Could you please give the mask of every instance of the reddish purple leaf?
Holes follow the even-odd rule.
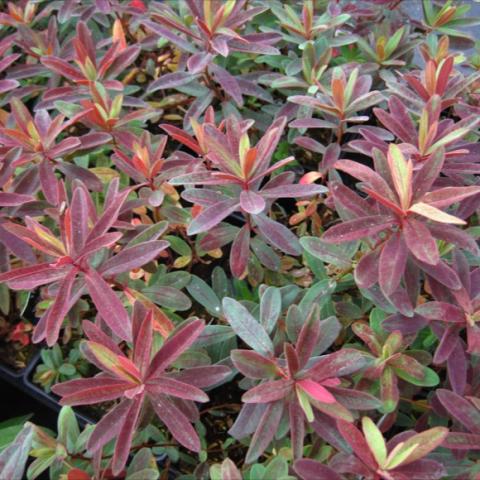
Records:
[[[329,243],[343,243],[362,239],[380,232],[390,227],[394,224],[394,220],[391,216],[378,215],[374,216],[360,218],[343,222],[328,229],[322,237],[322,240]]]
[[[160,396],[151,400],[154,409],[158,416],[166,426],[175,439],[183,446],[193,451],[197,452],[201,450],[200,441],[196,432],[184,414],[169,400]]]
[[[384,294],[387,296],[391,295],[397,288],[403,276],[408,256],[408,251],[401,234],[397,232],[390,237],[385,244],[382,250],[379,261],[379,284]]]
[[[125,340],[129,341],[132,337],[130,319],[121,301],[111,288],[105,281],[93,268],[85,276],[85,282],[92,300],[97,308],[99,313],[103,319],[116,335]]]
[[[435,241],[427,227],[422,223],[412,218],[409,218],[403,222],[403,234],[407,247],[414,256],[421,261],[431,265],[435,265],[439,262],[440,258],[436,242]]]

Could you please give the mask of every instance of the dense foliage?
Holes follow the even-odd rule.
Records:
[[[42,352],[30,379],[60,403],[57,432],[22,419],[20,427],[0,424],[0,479],[48,478],[61,480],[181,478],[185,480],[335,480],[478,479],[480,475],[480,103],[480,47],[469,37],[468,28],[480,24],[467,5],[450,1],[347,0],[131,0],[24,0],[0,3],[0,341],[17,366],[26,366],[28,352]]]

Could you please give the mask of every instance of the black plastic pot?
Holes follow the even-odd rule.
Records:
[[[4,378],[8,381],[16,379],[22,379],[32,362],[34,362],[38,352],[33,355],[25,368],[19,369],[17,370],[10,366],[0,361],[0,378]],[[38,291],[34,290],[30,295],[29,299],[25,308],[23,312],[19,316],[19,321],[26,320],[35,325],[38,320],[34,314],[35,306],[37,302],[38,298]]]
[[[48,407],[58,414],[62,407],[59,403],[59,397],[52,393],[47,393],[39,386],[33,382],[33,377],[35,369],[41,362],[41,357],[39,352],[26,369],[22,379],[25,389],[30,396],[39,402]],[[86,415],[75,411],[76,418],[81,428],[83,428],[88,424],[93,424],[97,422]]]

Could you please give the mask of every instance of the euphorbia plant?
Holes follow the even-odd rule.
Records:
[[[390,66],[401,66],[405,65],[405,61],[400,58],[413,49],[418,41],[409,39],[409,30],[404,26],[391,33],[392,28],[387,24],[383,29],[378,32],[373,32],[368,36],[368,40],[361,37],[357,39],[357,44],[360,49],[365,55],[367,60],[374,62],[383,67]]]
[[[319,16],[315,15],[315,6],[313,0],[304,0],[300,15],[298,14],[292,6],[284,3],[280,9],[274,4],[272,10],[279,21],[279,25],[289,33],[283,35],[284,39],[305,47],[309,41],[312,41],[321,35],[325,35],[327,31],[335,31],[336,27],[340,26],[349,20],[350,16],[348,14],[328,11]]]
[[[53,391],[62,397],[61,405],[88,405],[116,400],[121,400],[98,423],[89,438],[87,448],[92,453],[100,451],[111,440],[116,438],[114,454],[112,458],[112,468],[114,475],[119,475],[127,461],[133,439],[143,409],[149,404],[177,441],[189,450],[200,451],[200,440],[191,423],[198,419],[198,412],[194,402],[208,402],[208,397],[201,389],[220,382],[231,372],[228,367],[215,365],[201,366],[177,370],[173,368],[175,362],[196,340],[204,328],[204,322],[193,317],[181,324],[155,354],[152,350],[153,339],[152,314],[136,302],[134,306],[132,321],[132,348],[130,358],[123,352],[112,339],[91,322],[84,322],[84,329],[89,340],[81,345],[82,354],[101,371],[96,377],[68,381],[53,387]]]
[[[81,100],[82,107],[74,106],[73,109],[88,112],[82,118],[82,123],[93,130],[92,134],[97,136],[102,135],[103,143],[107,143],[111,135],[117,143],[120,142],[131,147],[136,139],[135,134],[140,133],[139,125],[149,119],[156,116],[156,112],[148,108],[142,108],[134,110],[126,114],[122,115],[122,109],[124,102],[124,98],[123,94],[119,93],[112,98],[107,89],[100,82],[92,82],[89,87],[91,98]]]
[[[126,46],[123,32],[116,22],[117,29],[114,28],[113,43],[101,59],[97,61],[97,50],[92,33],[84,22],[78,21],[76,31],[76,35],[72,42],[74,51],[73,60],[76,66],[72,66],[66,59],[51,55],[42,57],[41,61],[46,67],[77,85],[87,87],[93,83],[100,82],[107,88],[120,91],[124,89],[123,83],[116,79],[125,69],[129,65],[133,62],[140,52],[140,48],[136,45]],[[61,92],[63,96],[73,89],[63,90]],[[83,94],[83,89],[78,91]]]
[[[13,161],[12,168],[27,165],[31,167],[31,176],[38,176],[42,190],[48,202],[57,207],[59,200],[59,188],[58,181],[55,175],[56,168],[70,178],[79,178],[93,190],[100,190],[102,186],[100,180],[94,174],[83,168],[77,166],[73,163],[62,161],[62,157],[72,153],[82,148],[82,137],[72,137],[64,138],[58,141],[58,137],[68,128],[80,120],[84,116],[89,114],[89,110],[84,110],[78,113],[68,120],[61,114],[52,119],[47,110],[39,110],[33,117],[20,99],[14,97],[11,102],[11,121],[0,129],[0,144],[4,149],[21,148],[20,155]],[[88,133],[84,141],[89,141]]]
[[[417,306],[415,313],[433,324],[433,330],[440,340],[434,355],[434,363],[441,364],[447,361],[449,378],[454,391],[462,394],[465,387],[467,371],[466,353],[474,355],[480,354],[480,309],[479,282],[480,268],[471,269],[465,256],[462,252],[457,249],[452,254],[452,268],[460,280],[461,288],[454,290],[450,289],[433,279],[428,279],[434,299]],[[466,349],[462,333],[465,329],[467,342]],[[437,322],[442,324],[443,328],[437,329]]]
[[[265,328],[251,316],[246,308],[233,299],[225,298],[223,304],[225,316],[241,339],[254,349],[252,350],[232,350],[231,357],[234,365],[243,375],[253,380],[260,380],[259,384],[248,390],[241,398],[245,405],[232,430],[248,434],[251,429],[254,433],[246,458],[247,462],[252,463],[262,454],[274,437],[282,419],[289,422],[293,452],[296,459],[302,455],[306,425],[315,421],[317,410],[331,417],[352,421],[354,417],[343,404],[356,403],[356,408],[363,409],[362,400],[367,404],[371,403],[372,398],[362,392],[343,388],[341,378],[359,371],[367,365],[367,357],[358,351],[351,349],[343,349],[337,352],[320,357],[316,356],[326,348],[332,333],[326,330],[333,327],[327,320],[321,323],[318,308],[314,308],[306,318],[299,332],[295,344],[284,342],[283,347],[283,355],[276,357],[274,346]],[[249,422],[252,416],[258,419],[258,424],[252,428]]]
[[[380,386],[380,394],[383,405],[383,410],[387,413],[394,411],[397,407],[400,395],[398,384],[399,379],[418,386],[436,386],[440,380],[437,374],[417,360],[414,355],[426,357],[422,360],[429,360],[428,355],[421,355],[426,352],[405,351],[407,346],[403,336],[399,331],[395,331],[388,335],[378,335],[366,322],[360,321],[352,325],[353,332],[364,341],[371,353],[373,365],[365,371],[364,378],[368,379],[379,380]]]
[[[344,134],[349,123],[361,123],[369,120],[368,116],[357,114],[381,102],[384,98],[380,92],[375,90],[371,91],[372,79],[369,75],[359,75],[359,68],[352,70],[348,77],[342,67],[336,67],[331,72],[331,80],[329,89],[318,83],[319,91],[315,96],[292,96],[288,98],[290,102],[319,111],[323,119],[309,118],[300,118],[290,123],[290,127],[299,128],[329,128],[335,131],[337,142],[341,143]]]
[[[402,142],[399,146],[405,154],[410,155],[416,165],[428,160],[439,147],[444,147],[446,161],[441,172],[454,176],[463,173],[474,173],[480,168],[468,160],[468,154],[476,149],[475,144],[464,139],[478,126],[480,120],[474,115],[470,115],[458,122],[454,122],[450,119],[440,120],[441,111],[440,107],[441,97],[435,93],[422,110],[417,127],[411,118],[406,107],[403,102],[394,96],[389,99],[389,112],[378,108],[374,108],[374,113],[381,123]],[[389,134],[378,129],[374,130],[359,129],[364,139],[350,142],[351,147],[371,157],[374,148],[380,149],[383,153],[387,153],[389,145],[385,140]]]
[[[164,153],[168,137],[163,135],[157,139],[152,137],[148,132],[144,132],[138,141],[135,140],[132,145],[125,146],[128,153],[127,155],[120,147],[115,149],[112,159],[119,169],[128,175],[138,183],[139,188],[139,193],[142,198],[146,198],[150,206],[157,207],[162,204],[165,194],[176,194],[175,190],[168,184],[168,180],[176,176],[183,171],[187,172],[194,170],[200,164],[195,158],[186,155],[179,158],[172,158],[168,159],[164,158]]]
[[[448,55],[443,58],[437,63],[433,60],[427,60],[424,69],[419,71],[403,74],[400,78],[404,83],[394,76],[390,74],[386,79],[386,83],[390,91],[407,103],[413,111],[418,112],[436,95],[441,95],[441,110],[455,104],[460,93],[466,89],[471,84],[478,79],[480,74],[476,72],[466,76],[454,69],[454,55]]]
[[[340,160],[335,165],[337,169],[347,173],[362,181],[360,189],[370,197],[373,205],[365,202],[366,210],[362,213],[357,209],[353,218],[330,228],[321,238],[325,241],[331,243],[349,242],[367,237],[374,239],[370,252],[363,256],[356,269],[356,281],[363,288],[368,288],[378,282],[383,293],[395,301],[394,295],[401,286],[401,282],[409,259],[441,282],[451,281],[450,286],[460,289],[460,284],[439,272],[449,271],[449,267],[442,261],[435,238],[444,238],[437,224],[458,225],[464,225],[465,221],[441,210],[479,192],[477,186],[432,188],[442,169],[444,161],[444,152],[442,148],[437,149],[415,174],[412,159],[407,160],[399,147],[391,143],[386,157],[379,151],[374,151],[375,171],[370,168],[349,160]],[[338,192],[337,201],[351,211],[350,200]],[[459,240],[450,240],[455,243],[460,242],[464,235],[459,229],[455,228]],[[379,236],[379,232],[386,232],[385,236]]]
[[[237,211],[242,212],[246,218],[246,224],[235,234],[230,262],[232,273],[239,278],[245,273],[248,261],[252,232],[258,233],[263,241],[289,254],[298,255],[301,251],[298,240],[286,227],[268,217],[267,210],[271,202],[279,198],[307,197],[326,192],[326,188],[317,184],[306,185],[294,184],[291,173],[285,172],[272,177],[266,184],[262,183],[266,177],[294,160],[291,156],[270,165],[270,161],[286,125],[286,117],[281,117],[274,122],[255,146],[251,146],[247,131],[253,122],[248,120],[239,121],[233,117],[229,117],[225,124],[225,133],[210,123],[204,124],[202,131],[202,140],[208,152],[204,157],[211,163],[211,169],[178,176],[170,180],[171,185],[203,185],[205,188],[188,188],[182,193],[182,197],[202,207],[201,212],[196,215],[188,226],[187,233],[191,235],[209,231],[200,244],[219,242],[215,248],[222,246],[221,229],[215,227],[230,214]],[[231,237],[227,236],[227,242],[231,241]]]
[[[149,85],[148,92],[152,93],[160,89],[174,88],[202,80],[206,88],[201,96],[193,104],[184,119],[198,116],[207,108],[215,97],[224,100],[231,98],[239,108],[244,104],[243,96],[254,93],[270,102],[270,96],[253,81],[246,78],[238,78],[214,60],[217,56],[226,57],[232,52],[242,52],[256,54],[276,55],[280,52],[274,46],[282,37],[276,32],[256,33],[244,33],[245,24],[264,11],[265,7],[251,7],[246,0],[229,0],[225,2],[212,0],[194,0],[185,4],[191,16],[192,22],[185,21],[176,10],[179,4],[175,3],[175,9],[165,3],[155,2],[152,11],[151,20],[144,20],[143,24],[158,37],[167,39],[177,48],[189,56],[186,65],[189,71],[178,71],[161,76]],[[216,82],[220,85],[221,89],[217,87]],[[182,35],[187,35],[187,41]]]
[[[375,423],[368,417],[362,417],[362,431],[350,423],[338,421],[338,427],[341,434],[354,453],[338,453],[330,462],[330,467],[334,472],[358,475],[369,480],[405,480],[409,478],[414,478],[420,480],[433,480],[442,478],[446,473],[445,469],[439,462],[424,458],[432,451],[442,444],[448,433],[448,429],[441,427],[437,427],[418,433],[409,431],[396,435],[387,443]],[[306,480],[313,480],[313,475],[317,462],[310,460],[298,460],[295,465],[295,470]]]
[[[3,223],[4,229],[41,252],[46,256],[46,261],[38,264],[14,269],[0,275],[0,281],[8,284],[10,288],[19,290],[30,289],[43,285],[56,284],[57,288],[53,303],[43,315],[35,329],[33,339],[36,343],[46,338],[48,346],[53,345],[57,341],[63,320],[70,309],[87,289],[100,314],[116,335],[125,340],[131,339],[130,323],[128,315],[121,301],[103,277],[111,278],[118,274],[141,266],[157,257],[158,253],[168,246],[168,242],[156,239],[161,232],[156,233],[151,239],[137,244],[133,243],[101,265],[92,265],[92,259],[98,251],[104,248],[112,250],[114,245],[122,236],[122,232],[108,232],[118,218],[119,212],[129,193],[128,189],[118,192],[118,181],[113,181],[110,186],[106,199],[106,206],[102,214],[98,215],[86,188],[79,183],[74,190],[70,204],[60,215],[59,222],[60,238],[33,218],[26,217],[26,227],[15,223]]]

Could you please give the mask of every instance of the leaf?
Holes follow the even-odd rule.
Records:
[[[328,192],[327,188],[321,185],[313,184],[294,184],[292,185],[283,185],[269,188],[267,187],[261,190],[261,195],[266,198],[301,198],[308,197]]]
[[[366,355],[354,349],[349,348],[345,348],[336,352],[320,357],[320,359],[313,364],[308,371],[308,376],[312,378],[316,381],[321,381],[330,378],[348,375],[365,367],[369,361]]]
[[[322,241],[329,243],[343,243],[361,239],[370,236],[374,235],[390,227],[394,224],[394,220],[392,217],[384,215],[377,215],[375,216],[371,216],[359,218],[343,222],[328,229],[322,237]]]
[[[0,274],[0,283],[7,282],[9,287],[16,290],[30,290],[42,285],[54,282],[63,278],[67,273],[66,269],[62,269],[52,265],[51,263],[44,263],[40,264],[17,268]]]
[[[397,406],[399,399],[400,393],[399,395],[398,382],[394,370],[387,365],[384,369],[381,375],[380,382],[380,393],[383,404],[383,408],[386,413],[390,413],[394,411]]]
[[[295,256],[301,254],[301,246],[296,236],[285,226],[261,214],[254,216],[254,220],[262,236],[266,242],[277,248],[287,254]]]
[[[53,303],[49,308],[45,314],[46,336],[47,345],[51,347],[57,342],[62,324],[65,317],[72,306],[71,301],[71,296],[73,285],[77,275],[77,270],[72,268],[60,283],[57,293]]]
[[[212,288],[204,281],[193,274],[189,283],[186,287],[189,294],[212,315],[217,318],[221,316],[222,308],[219,300]]]
[[[164,371],[168,367],[186,350],[192,345],[202,332],[205,326],[203,321],[199,319],[193,318],[182,323],[165,342],[152,360],[148,372],[149,379],[153,378]]]
[[[227,458],[222,462],[221,469],[221,480],[242,480],[242,476],[241,473],[233,462],[233,461]]]
[[[230,355],[231,359],[235,367],[244,375],[249,378],[256,379],[265,379],[274,378],[277,374],[278,369],[275,361],[265,357],[254,351],[242,350],[231,350]]]
[[[266,449],[276,433],[284,410],[283,401],[278,401],[268,405],[263,414],[252,438],[250,444],[245,460],[247,464],[253,463],[264,451]]]
[[[459,432],[450,432],[442,444],[444,448],[456,450],[467,450],[467,451],[480,449],[480,434],[467,433]]]
[[[302,237],[299,242],[305,250],[313,256],[323,261],[334,265],[342,269],[348,269],[351,265],[351,260],[343,249],[337,245],[328,243],[317,237]]]
[[[123,397],[125,391],[132,388],[132,382],[117,378],[97,377],[90,378],[76,379],[54,385],[51,390],[56,394],[62,396],[60,403],[62,405],[76,406],[94,404],[118,399]]]
[[[370,450],[369,446],[361,432],[353,424],[338,420],[337,425],[339,432],[352,449],[355,455],[372,470],[377,471],[378,465]]]
[[[242,395],[242,401],[245,403],[268,403],[275,402],[288,396],[292,392],[294,383],[293,380],[281,379],[279,380],[269,381],[260,384],[252,388]]]
[[[315,306],[303,324],[299,333],[296,343],[296,350],[299,361],[299,367],[302,368],[306,365],[314,351],[319,345],[320,334],[325,335],[328,331],[329,321],[320,322],[320,311],[319,307]],[[325,326],[326,328],[321,328]]]
[[[265,290],[260,299],[260,321],[269,335],[274,329],[282,309],[282,300],[280,291],[278,288],[269,286]]]
[[[109,348],[101,344],[91,341],[83,341],[80,345],[80,351],[86,359],[100,369],[124,382],[131,382],[135,384],[140,382],[140,373],[132,362],[123,355],[118,355],[110,350]]]
[[[146,384],[147,393],[155,395],[166,395],[197,402],[205,402],[209,400],[208,395],[198,388],[190,384],[185,383],[176,379],[167,377],[165,375],[158,378],[155,378],[153,382]]]
[[[190,72],[175,72],[173,73],[169,73],[162,75],[157,79],[150,83],[147,89],[147,93],[152,93],[158,90],[163,90],[177,87],[185,85],[195,80],[199,76]]]
[[[320,402],[330,404],[336,403],[335,397],[322,385],[309,379],[304,379],[296,382],[296,385],[300,387],[304,391],[311,397]]]
[[[361,163],[349,160],[340,160],[335,163],[335,168],[344,172],[366,183],[379,195],[393,202],[397,202],[395,196],[388,184],[380,175],[370,168],[361,164]]]
[[[102,276],[113,276],[139,268],[158,257],[159,253],[169,247],[169,242],[162,240],[154,240],[136,244],[133,246],[125,248],[102,264],[101,269]]]
[[[467,223],[465,221],[459,218],[444,212],[433,206],[429,204],[421,202],[417,202],[409,208],[408,212],[412,212],[437,222],[451,224],[465,225]]]
[[[459,202],[474,195],[478,195],[480,192],[480,186],[466,186],[464,187],[444,187],[425,194],[422,199],[423,202],[437,208],[443,208]]]
[[[22,430],[17,435],[11,444],[0,453],[0,478],[11,479],[22,479],[23,477],[25,466],[30,452],[33,439],[34,427],[31,423],[27,422]]]
[[[422,223],[412,218],[409,218],[404,221],[403,228],[404,239],[408,248],[416,258],[430,265],[436,265],[440,260],[439,252],[435,241],[426,226]]]
[[[436,394],[440,402],[451,416],[471,432],[480,435],[480,410],[476,408],[467,400],[461,396],[451,391],[443,389],[437,389]]]
[[[317,461],[309,459],[303,459],[297,460],[294,464],[294,471],[300,476],[302,480],[342,480],[342,477],[336,473],[333,469]]]
[[[407,210],[411,202],[412,192],[412,185],[413,165],[411,159],[407,162],[400,148],[395,144],[390,144],[387,155],[388,163],[393,182],[403,210]]]
[[[373,454],[380,468],[383,468],[386,462],[387,456],[387,449],[385,441],[382,434],[374,422],[368,417],[362,417],[362,429],[366,440],[370,450]]]
[[[231,271],[234,277],[238,278],[242,278],[247,271],[250,251],[250,229],[247,223],[237,233],[232,244],[229,262]]]
[[[76,417],[72,408],[64,405],[60,411],[58,417],[58,428],[57,426],[58,434],[58,440],[66,447],[68,451],[73,451],[77,443],[80,433],[80,431]]]
[[[118,476],[124,468],[129,456],[132,442],[138,420],[143,403],[143,396],[139,395],[134,399],[130,408],[120,429],[116,443],[112,460],[112,472],[114,476]]]
[[[295,390],[298,402],[305,416],[306,420],[310,423],[314,421],[314,413],[310,402],[310,398],[304,390],[300,388],[296,388]]]
[[[395,292],[395,291],[399,285],[404,273],[408,256],[408,251],[401,234],[397,232],[390,237],[385,244],[382,250],[379,261],[379,284],[384,294],[388,296]]]
[[[132,338],[130,319],[127,312],[119,298],[105,281],[93,268],[85,276],[85,281],[90,295],[102,318],[115,334],[121,338],[128,341]]]
[[[465,314],[462,309],[454,305],[445,302],[433,301],[419,305],[414,312],[430,320],[439,320],[447,322],[458,323],[462,324],[466,322]]]
[[[32,416],[30,415],[26,415],[24,416],[11,418],[7,420],[0,423],[0,452],[13,442],[16,437],[24,427],[25,422]]]
[[[431,369],[423,365],[412,357],[402,354],[389,361],[390,366],[394,369],[396,375],[406,381],[415,385],[431,387],[439,384],[440,380],[437,374]]]
[[[264,198],[260,195],[251,190],[242,190],[240,197],[240,205],[242,209],[251,214],[259,214],[265,209],[266,205]]]
[[[273,345],[271,339],[263,327],[248,311],[244,306],[235,300],[230,298],[224,298],[222,304],[225,317],[230,324],[237,335],[254,350],[259,353],[266,354],[273,352]]]
[[[204,232],[209,230],[217,225],[229,215],[239,208],[240,202],[236,199],[227,199],[229,200],[222,201],[208,207],[204,210],[196,217],[192,221],[189,225],[187,231],[188,235],[192,235]]]
[[[404,442],[404,443],[393,458],[388,460],[390,464],[395,462],[395,458],[400,456],[404,451],[412,449],[413,445],[415,447],[407,457],[401,462],[401,466],[406,465],[421,459],[429,454],[433,450],[442,444],[448,433],[448,429],[443,427],[435,427],[430,429],[426,430],[421,433],[414,435]]]

